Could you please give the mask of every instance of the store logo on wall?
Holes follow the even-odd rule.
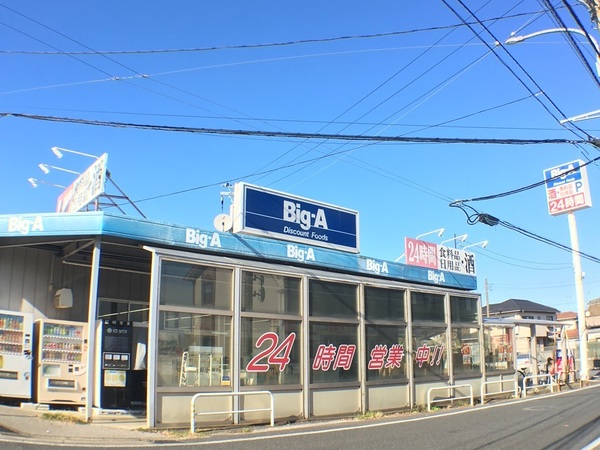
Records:
[[[365,268],[369,271],[378,274],[388,274],[389,272],[388,266],[387,262],[384,261],[380,262],[376,260],[367,258],[365,264]]]
[[[289,258],[293,258],[299,261],[299,262],[314,261],[316,260],[314,250],[310,247],[304,248],[300,248],[299,246],[291,244],[287,244],[287,255]]]
[[[44,231],[44,226],[42,218],[39,216],[33,218],[15,217],[9,217],[8,222],[8,227],[7,232],[12,233],[17,232],[26,235],[32,232],[37,232]]]
[[[357,253],[359,252],[358,239],[358,212],[340,207],[298,197],[284,193],[242,183],[237,183],[234,188],[233,220],[233,232],[264,236]]]
[[[218,233],[212,233],[212,236],[209,236],[209,234],[200,232],[199,230],[191,228],[187,228],[185,234],[185,242],[188,244],[192,244],[202,248],[212,247],[221,248],[221,244],[220,237]]]

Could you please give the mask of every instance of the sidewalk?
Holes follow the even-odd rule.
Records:
[[[100,444],[104,446],[146,444],[164,442],[174,442],[178,440],[177,436],[167,434],[158,430],[147,430],[145,418],[126,415],[93,415],[91,423],[78,423],[74,421],[62,420],[51,420],[42,416],[57,414],[61,416],[71,415],[77,419],[84,420],[84,414],[73,411],[50,411],[37,409],[27,406],[11,406],[0,404],[0,442],[7,441],[82,444],[91,445]]]

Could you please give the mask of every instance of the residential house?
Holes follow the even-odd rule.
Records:
[[[501,303],[489,305],[489,312],[486,305],[484,309],[484,314],[491,318],[512,319],[515,324],[515,344],[517,355],[524,355],[528,354],[536,356],[540,363],[551,354],[556,344],[555,338],[559,337],[553,324],[557,322],[557,315],[561,312],[554,308],[531,301],[522,299],[509,299]]]

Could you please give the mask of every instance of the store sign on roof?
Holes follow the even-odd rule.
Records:
[[[405,238],[405,255],[407,264],[426,268],[470,275],[475,275],[475,255],[466,251],[419,240],[410,238]]]
[[[565,164],[544,170],[548,208],[550,215],[558,215],[574,211],[592,206],[591,198],[587,176],[586,168],[582,160],[576,160]]]
[[[233,232],[264,236],[356,253],[359,253],[358,236],[358,212],[343,208],[244,183],[237,183],[234,188],[233,221]]]
[[[67,213],[80,211],[95,200],[104,193],[107,168],[107,159],[108,155],[105,153],[99,157],[69,186],[61,193],[57,200],[56,212],[63,213]]]

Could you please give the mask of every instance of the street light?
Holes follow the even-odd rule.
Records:
[[[579,251],[579,246],[575,216],[573,211],[569,211],[568,218],[575,280],[575,284],[577,303],[578,330],[580,351],[580,367],[581,379],[586,382],[589,380],[588,355],[586,328],[585,303],[583,285],[583,274],[581,270],[581,257]],[[568,32],[583,35],[593,44],[596,55],[596,71],[600,77],[600,47],[596,39],[582,30],[573,28],[556,28],[552,29],[544,30],[524,36],[512,36],[504,42],[509,45],[521,42],[526,39],[544,34],[559,32]],[[589,119],[598,117],[600,110],[590,112],[559,121],[562,125],[567,122]]]
[[[67,149],[54,146],[54,147],[51,148],[52,151],[59,159],[63,157],[63,153],[61,152],[65,152],[79,155],[89,157],[95,159],[100,159],[97,156],[85,153]]]
[[[448,242],[460,240],[458,241],[463,242],[467,239],[468,235],[469,234],[461,234],[463,235],[456,236],[450,239],[443,241],[439,244],[441,246],[446,243]]]
[[[554,33],[570,33],[579,34],[584,36],[594,45],[596,56],[596,70],[598,75],[600,76],[600,46],[595,38],[589,34],[580,29],[574,28],[553,28],[551,29],[543,30],[526,35],[518,36],[514,36],[514,34],[509,38],[505,42],[506,45],[511,45],[515,44],[520,43],[528,39],[536,37],[542,35]]]
[[[434,230],[417,236],[415,239],[418,240],[422,237],[428,235],[432,234],[437,233],[440,238],[443,234],[445,230],[445,228],[440,228],[435,230]]]
[[[488,240],[486,240],[476,243],[467,245],[461,248],[464,250],[467,248],[477,246],[481,246],[481,248],[485,248],[488,244]]]
[[[33,188],[37,188],[39,184],[43,184],[60,188],[65,189],[66,187],[61,185],[50,183],[31,177],[27,179],[30,184],[31,184]]]
[[[440,228],[435,230],[418,235],[415,239],[418,240],[422,237],[428,235],[432,234],[437,233],[440,238],[443,234],[445,230],[445,228]],[[394,262],[397,262],[405,256],[405,253],[404,253],[394,260]]]
[[[50,170],[52,169],[74,174],[79,175],[81,175],[81,173],[67,169],[46,164],[41,163],[43,164],[38,164],[38,166],[45,174],[49,174]]]

